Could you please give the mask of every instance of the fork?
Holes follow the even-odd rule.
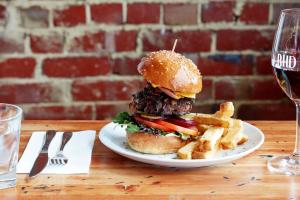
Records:
[[[64,148],[67,143],[68,143],[71,138],[73,134],[72,132],[64,132],[63,135],[63,137],[59,152],[52,158],[50,159],[50,163],[53,165],[66,165],[68,163],[68,159],[63,153]]]

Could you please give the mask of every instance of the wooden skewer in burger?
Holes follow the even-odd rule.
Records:
[[[198,131],[194,127],[196,122],[181,118],[182,115],[188,114],[191,110],[197,93],[201,92],[202,86],[202,78],[196,65],[189,59],[178,53],[174,52],[177,40],[176,39],[172,51],[163,50],[150,53],[142,59],[138,66],[138,71],[144,78],[147,82],[146,87],[142,90],[133,95],[132,101],[129,105],[131,115],[125,112],[118,114],[113,121],[122,125],[127,125],[126,131],[127,133],[127,142],[132,149],[142,153],[159,154],[173,153],[183,146],[190,137],[195,137],[199,135]]]

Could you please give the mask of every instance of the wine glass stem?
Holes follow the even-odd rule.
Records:
[[[292,156],[294,160],[300,161],[300,102],[295,102],[296,106],[296,135],[295,148]]]

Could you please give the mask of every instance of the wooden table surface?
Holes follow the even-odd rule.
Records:
[[[300,177],[292,177],[281,175],[272,174],[268,171],[266,163],[269,158],[275,155],[290,153],[294,147],[295,131],[295,123],[290,121],[251,121],[250,123],[261,129],[265,134],[265,142],[261,148],[255,152],[239,160],[227,164],[202,168],[187,169],[169,168],[154,166],[133,161],[116,154],[102,145],[97,136],[94,146],[90,173],[85,175],[40,175],[33,179],[28,180],[24,174],[17,174],[17,187],[10,189],[0,190],[0,200],[27,199],[68,199],[77,200],[82,199],[86,200],[101,199],[149,199],[153,200],[158,199],[180,200],[181,199],[250,199],[297,199],[300,189]],[[23,121],[20,149],[20,155],[21,155],[30,137],[32,131],[52,129],[63,131],[69,131],[93,129],[98,130],[109,121]]]

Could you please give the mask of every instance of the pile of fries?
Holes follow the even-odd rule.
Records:
[[[234,111],[234,107],[232,102],[225,102],[220,105],[220,109],[214,114],[205,114],[195,113],[189,114],[185,116],[187,119],[191,119],[197,122],[197,128],[200,134],[201,135],[192,140],[184,146],[178,150],[177,154],[180,159],[202,159],[213,158],[217,152],[223,149],[232,149],[244,143],[248,140],[248,136],[243,133],[242,121],[237,119],[232,118]]]

